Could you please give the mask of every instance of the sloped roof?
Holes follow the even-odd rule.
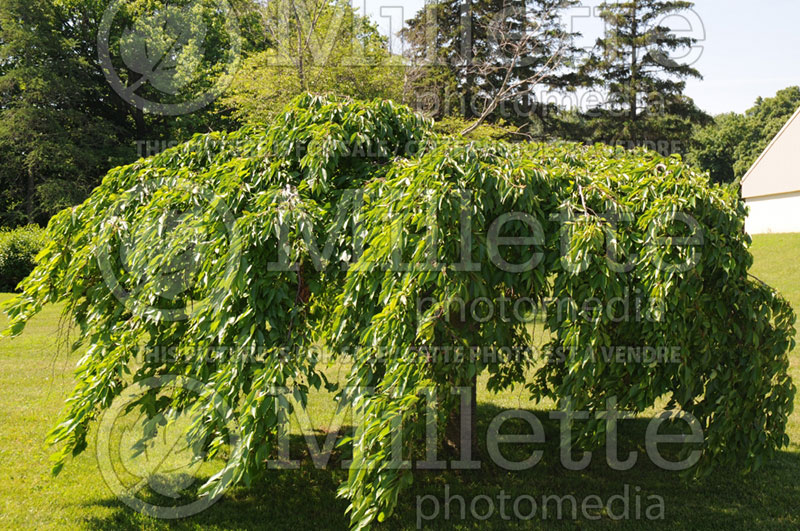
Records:
[[[742,179],[742,194],[744,198],[758,197],[796,192],[800,191],[800,110],[799,108],[776,136]]]

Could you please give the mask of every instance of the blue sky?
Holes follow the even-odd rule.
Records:
[[[713,114],[731,111],[742,112],[752,106],[758,96],[770,97],[780,89],[793,85],[800,85],[800,0],[697,0],[694,11],[668,21],[671,27],[682,30],[701,40],[689,59],[705,78],[701,81],[689,81],[686,92],[703,109]],[[352,0],[354,5],[377,21],[384,33],[396,33],[401,27],[401,21],[412,17],[424,4],[424,0]],[[603,25],[598,19],[586,16],[601,0],[584,0],[582,4],[587,9],[575,11],[571,19],[575,30],[584,34],[586,45],[590,44],[602,33]]]

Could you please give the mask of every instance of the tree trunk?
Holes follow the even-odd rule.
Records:
[[[631,98],[630,105],[630,119],[632,123],[632,128],[635,128],[635,124],[638,119],[637,98],[638,94],[638,45],[637,41],[638,37],[638,12],[636,2],[632,3],[632,25],[631,32],[632,36],[631,63],[630,93],[629,97]]]
[[[34,205],[35,183],[33,168],[29,167],[27,172],[26,195],[26,214],[28,223],[34,223]]]
[[[476,114],[473,108],[473,102],[475,83],[475,76],[472,71],[474,55],[473,30],[472,0],[463,0],[461,18],[462,16],[462,34],[461,51],[464,62],[464,69],[463,74],[465,83],[464,96],[464,102],[462,102],[462,116],[468,120],[474,118]]]
[[[296,53],[297,55],[297,63],[296,63],[299,82],[303,91],[307,90],[304,54],[305,48],[303,42],[303,35],[302,28],[303,22],[297,10],[297,6],[295,2],[291,3],[296,25],[297,37]],[[313,33],[315,29],[313,23],[309,29],[309,33]]]
[[[459,406],[453,410],[448,421],[445,433],[446,444],[459,459],[464,462],[469,462],[476,458],[479,452],[477,422],[477,374],[471,382],[469,394],[460,397]],[[468,398],[468,404],[464,402]]]
[[[144,111],[137,107],[131,107],[131,111],[133,116],[136,130],[137,138],[138,141],[145,142],[150,139],[146,138],[147,134],[147,126],[144,115]]]

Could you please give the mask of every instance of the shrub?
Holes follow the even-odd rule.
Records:
[[[35,258],[44,246],[46,242],[45,230],[35,225],[30,225],[11,230],[7,229],[0,231],[0,292],[6,292],[15,291],[18,284],[31,273],[35,265]]]

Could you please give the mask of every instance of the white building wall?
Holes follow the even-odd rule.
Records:
[[[800,108],[780,131],[742,179],[742,196],[747,200],[769,196],[787,194],[800,191]]]
[[[782,233],[800,233],[800,191],[786,194],[758,197],[746,199],[746,203],[750,208],[750,213],[746,221],[746,229],[749,234]]]

